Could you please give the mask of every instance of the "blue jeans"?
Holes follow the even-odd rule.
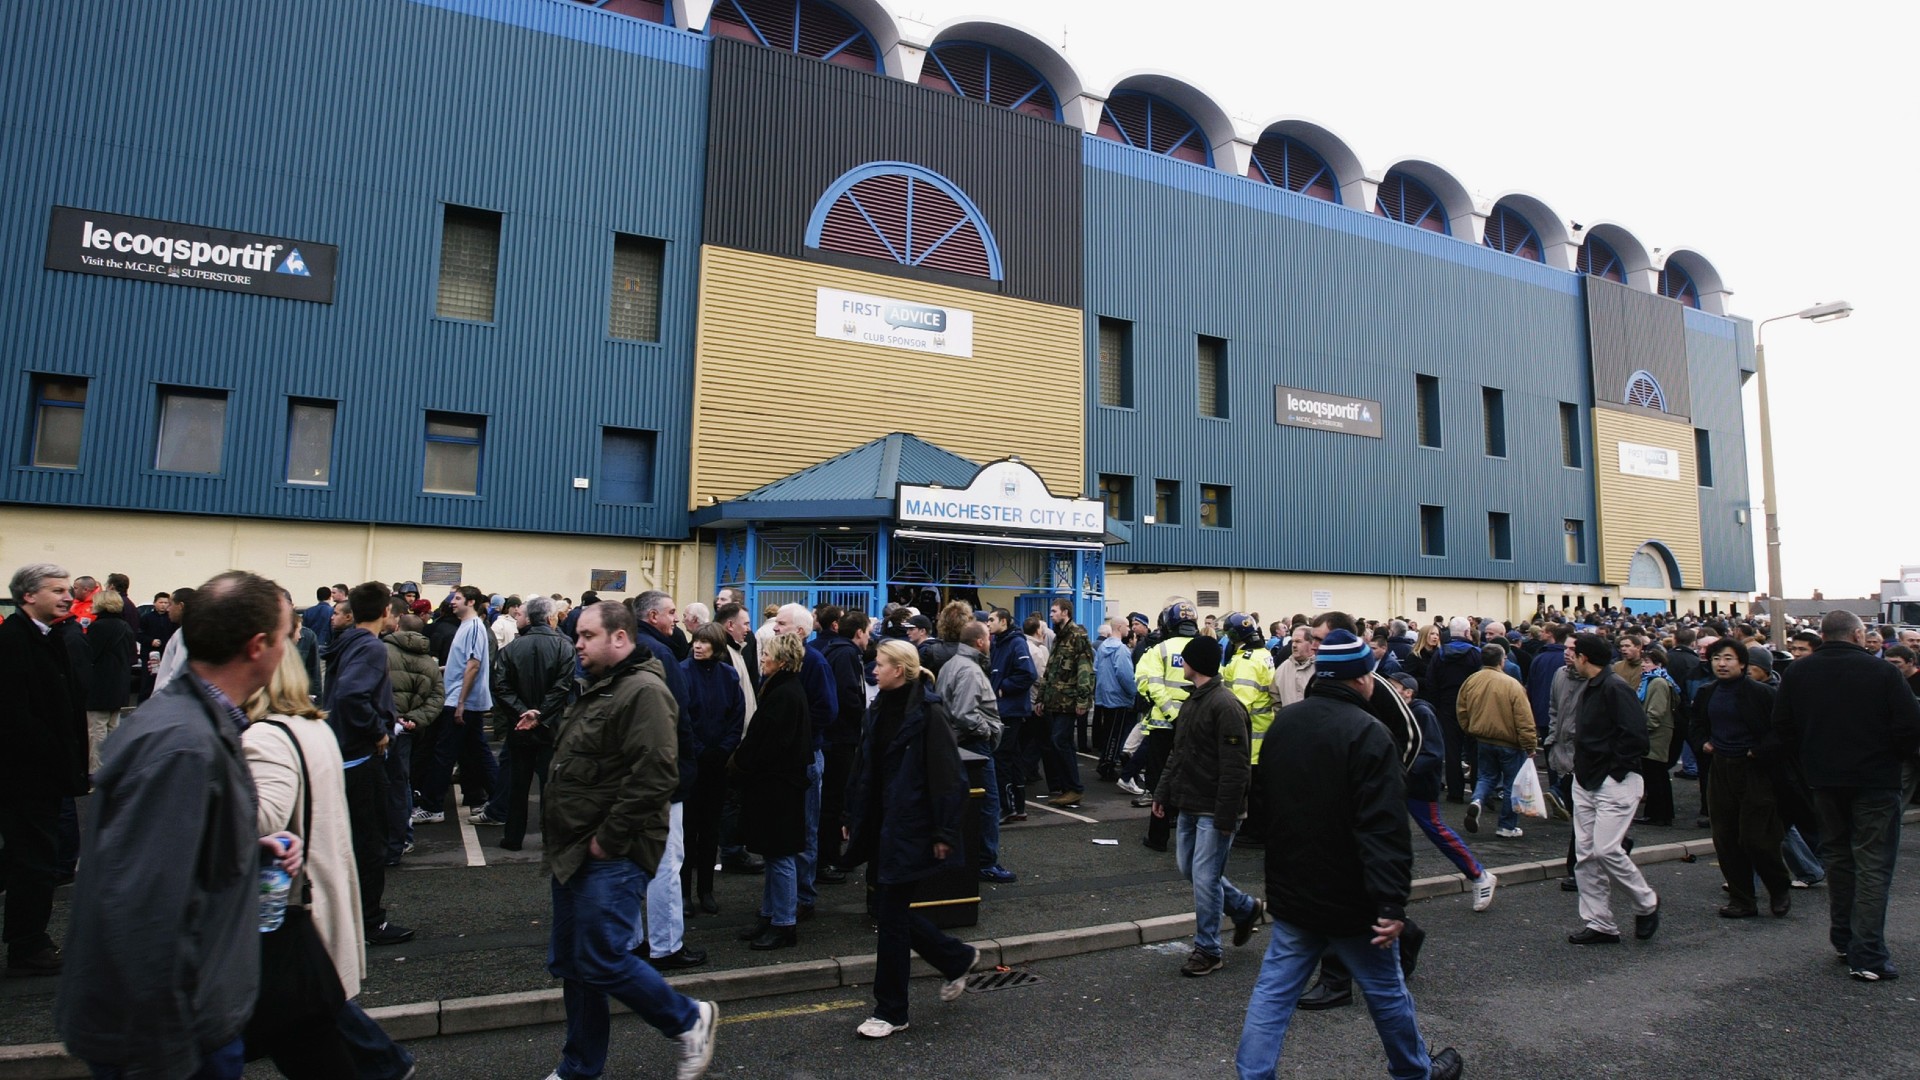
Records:
[[[1783,842],[1783,854],[1788,867],[1794,878],[1809,884],[1815,884],[1824,880],[1826,872],[1813,850],[1820,840],[1816,834],[1811,844],[1803,836],[1797,827],[1789,827]]]
[[[1815,788],[1815,802],[1821,821],[1823,859],[1826,864],[1830,915],[1830,942],[1837,950],[1847,952],[1849,968],[1885,971],[1893,969],[1884,934],[1888,896],[1898,848],[1902,808],[1901,789]]]
[[[187,1080],[240,1080],[245,1070],[245,1041],[236,1037],[234,1041],[223,1046],[203,1051],[201,1064],[198,1070],[191,1074]],[[96,1080],[118,1080],[126,1074],[122,1066],[114,1064],[101,1064],[89,1062],[89,1067]]]
[[[411,814],[414,803],[412,792],[411,772],[413,735],[404,731],[392,738],[386,755],[385,764],[388,776],[387,806],[386,811],[388,820],[386,854],[387,860],[397,860],[403,855],[406,843],[412,840],[413,833]]]
[[[1250,999],[1235,1064],[1241,1080],[1272,1080],[1295,1007],[1324,951],[1331,949],[1346,965],[1364,998],[1388,1057],[1389,1075],[1397,1080],[1429,1080],[1432,1061],[1419,1031],[1413,1001],[1405,986],[1396,943],[1385,950],[1370,945],[1370,936],[1329,937],[1277,919],[1271,923],[1271,940]]]
[[[816,877],[818,853],[818,831],[821,808],[822,779],[824,771],[824,752],[815,748],[807,774],[809,786],[806,796],[804,850],[794,857],[797,880],[797,899],[800,906],[813,907],[816,901]]]
[[[1489,798],[1497,793],[1500,800],[1498,829],[1518,829],[1518,813],[1513,809],[1511,790],[1517,774],[1529,755],[1520,749],[1498,746],[1482,741],[1478,744],[1477,765],[1477,780],[1471,800],[1480,803],[1485,808]]]
[[[618,1000],[670,1039],[688,1031],[698,1019],[697,1003],[669,987],[654,968],[627,950],[639,921],[641,901],[649,876],[628,859],[587,860],[566,884],[551,878],[553,913],[547,970],[562,980],[567,1030],[558,1075],[567,1080],[591,1080],[604,1070],[609,1038],[609,996]]]
[[[1176,823],[1176,861],[1181,874],[1192,883],[1196,917],[1195,949],[1217,958],[1222,952],[1219,934],[1223,910],[1237,921],[1251,918],[1255,910],[1255,899],[1235,887],[1224,875],[1225,862],[1232,845],[1233,833],[1215,830],[1211,816],[1180,811]]]
[[[797,917],[797,868],[798,856],[794,855],[765,856],[765,869],[763,877],[763,898],[759,914],[770,919],[774,925],[785,927],[795,925]]]
[[[981,803],[980,851],[972,855],[976,870],[998,865],[1000,800],[995,760],[992,749],[982,740],[974,739],[961,742],[959,748],[983,755],[983,779],[984,797]]]

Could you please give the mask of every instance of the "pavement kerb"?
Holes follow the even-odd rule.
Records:
[[[368,1013],[397,1039],[404,1041],[447,1035],[555,1023],[565,1020],[560,989],[546,989],[372,1008]],[[875,958],[869,954],[673,976],[666,981],[684,993],[721,1002],[807,991],[866,986],[872,982]],[[1194,920],[1191,913],[969,942],[980,951],[979,969],[1158,943],[1190,935]],[[0,1046],[0,1080],[80,1080],[91,1075],[83,1063],[68,1056],[60,1043]],[[1636,864],[1647,865],[1713,855],[1711,840],[1694,840],[1636,847],[1631,856]],[[1562,876],[1562,860],[1528,862],[1491,868],[1503,886],[1553,880]],[[1413,900],[1460,894],[1469,888],[1462,874],[1420,878],[1411,883]],[[937,973],[916,956],[912,976],[929,977]],[[1905,812],[1903,823],[1920,823],[1920,809]]]

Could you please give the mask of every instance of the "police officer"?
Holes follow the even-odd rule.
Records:
[[[1146,790],[1155,790],[1164,764],[1173,743],[1173,726],[1180,709],[1194,687],[1186,675],[1182,651],[1198,634],[1198,619],[1191,603],[1177,597],[1159,616],[1160,640],[1147,649],[1136,664],[1136,685],[1150,705],[1145,721],[1146,735],[1140,751],[1144,757]],[[1157,851],[1167,851],[1170,825],[1168,818],[1149,816],[1145,846]]]
[[[1251,846],[1262,846],[1265,840],[1259,824],[1266,819],[1260,802],[1264,800],[1258,778],[1261,745],[1275,714],[1275,703],[1271,688],[1274,672],[1273,660],[1257,620],[1244,613],[1236,612],[1228,615],[1222,626],[1227,656],[1219,676],[1248,713],[1251,735],[1251,756],[1253,779],[1249,786],[1250,805],[1238,841]]]

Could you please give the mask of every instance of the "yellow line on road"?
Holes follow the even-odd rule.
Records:
[[[721,1017],[720,1024],[729,1024],[816,1014],[862,1008],[868,1004],[863,1000],[845,1000]]]

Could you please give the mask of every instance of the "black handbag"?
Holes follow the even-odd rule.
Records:
[[[289,903],[281,927],[261,934],[261,970],[258,999],[244,1035],[249,1061],[265,1056],[286,1039],[310,1038],[314,1032],[333,1030],[345,1000],[343,986],[311,916],[312,887],[305,866],[299,877],[299,905]],[[300,837],[304,848],[313,830],[310,779],[304,754],[294,733],[281,721],[265,719],[256,722],[280,727],[293,746],[301,771],[301,800],[306,833]]]

